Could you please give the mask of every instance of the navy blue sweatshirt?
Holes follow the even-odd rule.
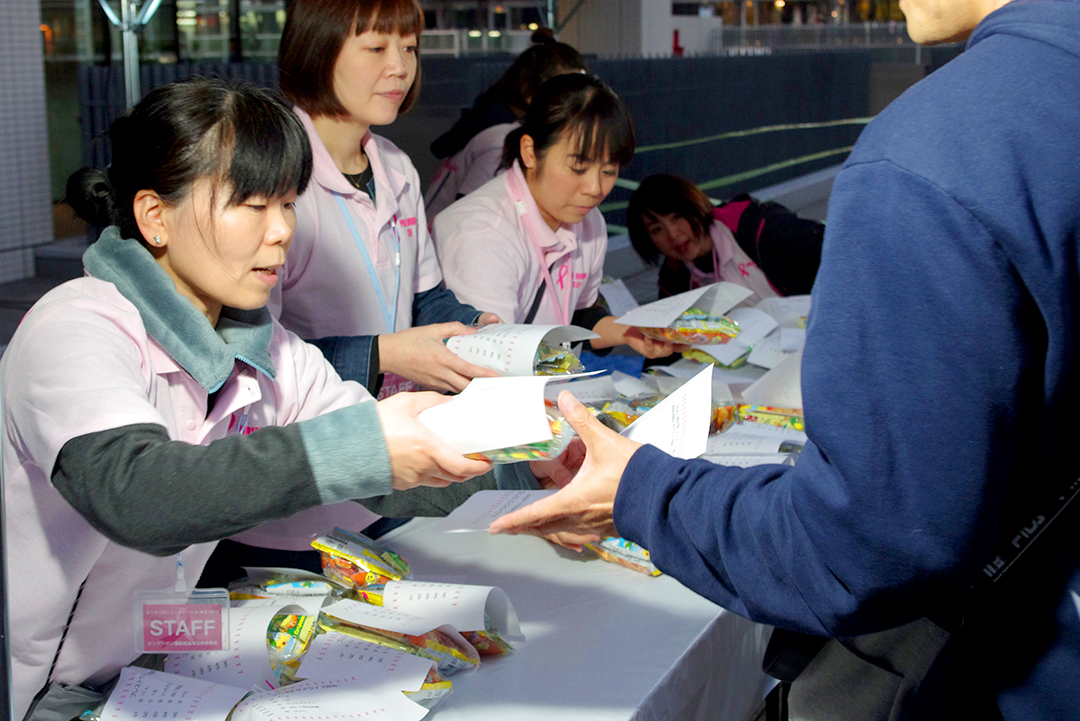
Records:
[[[648,446],[636,452],[623,476],[613,512],[619,533],[649,548],[657,565],[697,592],[750,619],[822,635],[854,635],[898,625],[960,599],[991,558],[998,531],[1022,519],[1029,498],[1053,494],[1080,475],[1080,447],[1075,432],[1080,399],[1080,255],[1080,1],[1016,0],[988,16],[973,33],[965,53],[906,92],[867,127],[835,183],[807,335],[801,378],[809,442],[795,467],[724,468],[702,461],[679,462]],[[996,593],[983,600],[994,626],[970,624],[964,635],[980,676],[989,680],[1006,719],[1080,719],[1080,534],[1074,533],[1018,591]]]

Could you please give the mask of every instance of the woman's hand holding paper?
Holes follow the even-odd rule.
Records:
[[[417,486],[445,487],[454,482],[461,482],[491,470],[492,463],[467,459],[420,422],[417,416],[426,409],[449,401],[449,398],[432,392],[415,393],[400,393],[378,402],[377,408],[391,462],[394,489],[403,490]]]
[[[490,527],[491,533],[526,534],[545,536],[569,533],[581,536],[577,541],[596,540],[617,534],[612,517],[614,500],[622,474],[631,457],[640,445],[609,430],[566,390],[559,395],[559,408],[584,443],[587,453],[573,481],[554,494],[496,520]]]
[[[442,391],[459,392],[475,377],[498,377],[495,372],[467,362],[447,349],[444,342],[448,337],[475,333],[475,329],[458,322],[448,322],[415,327],[378,337],[380,364],[382,372],[391,372],[409,379],[424,387]]]

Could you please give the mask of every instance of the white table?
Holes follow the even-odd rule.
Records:
[[[416,519],[379,540],[409,561],[413,579],[497,586],[505,590],[518,613],[526,640],[509,656],[484,660],[476,673],[453,676],[453,693],[429,718],[435,721],[542,721],[671,720],[746,721],[775,683],[760,671],[760,663],[771,628],[753,623],[721,609],[668,576],[654,578],[602,561],[587,551],[579,555],[532,537],[491,536],[483,532],[441,532],[442,519]]]

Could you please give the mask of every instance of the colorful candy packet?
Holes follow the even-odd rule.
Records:
[[[643,335],[658,340],[665,340],[680,344],[697,345],[708,345],[725,343],[738,335],[739,331],[738,323],[725,316],[713,316],[698,308],[692,307],[684,312],[666,328],[639,327]]]
[[[621,565],[632,570],[654,577],[658,576],[662,573],[652,562],[648,551],[634,542],[618,537],[608,537],[597,543],[585,543],[585,547],[597,554],[603,560]]]
[[[580,360],[570,349],[562,346],[553,346],[541,342],[537,349],[534,365],[535,375],[542,376],[568,375],[582,373],[585,369]]]
[[[749,350],[727,366],[706,352],[696,348],[692,348],[682,353],[682,357],[691,360],[702,363],[710,363],[721,368],[732,370],[740,368],[747,363],[751,350]]]
[[[404,691],[404,695],[414,702],[430,710],[435,709],[452,691],[452,682],[440,674],[436,666],[432,666],[421,687],[418,691]]]
[[[801,431],[805,431],[805,424],[802,409],[775,408],[774,407],[749,405],[742,404],[737,407],[736,417],[738,421],[748,421],[795,429]]]
[[[331,533],[317,538],[312,542],[312,546],[319,551],[324,572],[327,577],[342,584],[348,588],[362,588],[366,586],[384,584],[390,580],[401,580],[409,575],[409,565],[398,555],[360,534],[336,527]]]
[[[422,635],[412,635],[348,623],[324,614],[320,616],[319,627],[326,632],[333,631],[432,660],[437,664],[440,674],[447,675],[474,668],[480,663],[478,653],[470,646],[465,648],[454,638],[438,629],[434,629]]]
[[[293,682],[297,670],[317,627],[317,617],[297,614],[282,614],[273,617],[267,631],[267,643],[271,667],[281,686]]]

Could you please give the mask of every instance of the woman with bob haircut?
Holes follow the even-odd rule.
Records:
[[[425,20],[416,0],[294,0],[290,5],[279,49],[279,87],[306,129],[315,159],[311,184],[297,202],[297,230],[292,251],[270,305],[284,326],[320,347],[342,377],[359,381],[381,397],[420,386],[445,391],[461,391],[473,377],[493,375],[490,371],[465,362],[444,347],[444,338],[473,331],[470,324],[497,322],[499,318],[458,302],[452,293],[441,287],[442,275],[428,231],[418,175],[409,157],[392,143],[370,132],[372,126],[389,124],[415,103],[421,85],[418,40]]]
[[[373,125],[387,125],[415,102],[419,89],[418,39],[424,18],[415,0],[292,0],[279,49],[280,87],[310,139],[313,159],[312,181],[296,202],[295,240],[268,305],[285,328],[318,346],[342,378],[359,382],[380,398],[421,386],[443,391],[461,391],[473,377],[496,375],[455,356],[442,342],[449,336],[475,332],[471,324],[498,322],[497,316],[460,303],[442,284],[442,274],[428,230],[417,173],[408,156],[390,142],[370,132]],[[211,565],[214,577],[234,578],[239,566],[284,565],[318,570],[320,557],[310,546],[311,538],[340,527],[376,536],[388,530],[390,521],[371,526],[382,518],[445,515],[482,485],[474,483],[433,492],[408,493],[314,508],[257,527],[222,544]]]
[[[810,293],[820,260],[825,225],[815,221],[800,218],[783,206],[771,202],[761,203],[744,194],[715,207],[703,191],[684,178],[672,175],[658,174],[645,178],[631,195],[627,211],[628,229],[632,245],[644,262],[655,265],[663,256],[659,274],[659,297],[663,298],[719,281],[735,282],[754,292],[744,303],[752,305],[766,298]]]
[[[522,52],[500,78],[489,88],[483,92],[448,132],[436,139],[430,147],[434,156],[443,160],[425,195],[426,210],[430,220],[451,203],[478,188],[496,175],[501,165],[503,148],[506,136],[520,125],[520,121],[538,88],[553,76],[570,73],[587,73],[584,57],[570,45],[556,41],[552,29],[540,28],[532,34],[533,45]]]
[[[590,341],[594,350],[626,343],[647,358],[671,355],[674,345],[645,338],[635,329],[614,323],[598,293],[607,243],[606,225],[597,207],[612,190],[620,168],[631,162],[635,140],[629,111],[613,91],[596,77],[570,73],[549,79],[537,92],[518,129],[506,137],[502,165],[508,170],[437,215],[433,229],[447,284],[462,300],[490,309],[509,323],[572,324],[593,330],[602,337]]]
[[[108,227],[83,256],[87,275],[50,290],[27,313],[2,358],[3,464],[7,540],[13,697],[16,718],[23,718],[38,693],[64,694],[63,684],[100,687],[135,659],[133,595],[137,590],[194,586],[216,540],[302,509],[426,486],[438,489],[488,471],[491,465],[465,459],[418,422],[417,413],[446,400],[436,393],[404,394],[377,403],[360,384],[342,381],[318,351],[281,327],[265,308],[292,240],[295,198],[308,185],[312,160],[304,129],[289,107],[266,90],[221,80],[199,79],[155,88],[111,128],[112,160],[108,173],[82,173],[77,201],[91,221]]]

